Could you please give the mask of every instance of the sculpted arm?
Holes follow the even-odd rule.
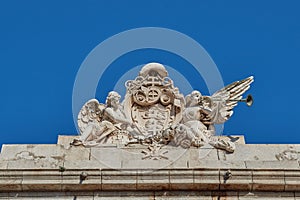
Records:
[[[125,117],[121,112],[120,110],[114,111],[113,108],[107,108],[106,110],[105,108],[104,116],[108,118],[115,123],[131,124],[129,125],[133,124],[127,119]]]

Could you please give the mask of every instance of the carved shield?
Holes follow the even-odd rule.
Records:
[[[171,79],[167,77],[167,73],[163,67],[157,66],[155,65],[148,69],[142,70],[142,73],[134,80],[126,81],[127,92],[124,101],[124,109],[126,117],[132,120],[133,124],[141,135],[147,137],[152,137],[160,135],[165,130],[170,127],[179,123],[182,118],[182,112],[184,108],[184,99],[183,95],[179,93],[178,88],[175,88]]]
[[[137,105],[133,105],[132,110],[132,118],[135,125],[141,133],[142,134],[147,137],[154,136],[158,135],[159,134],[169,126],[172,122],[172,120],[170,116],[170,107],[165,107],[159,104],[153,104],[155,105],[145,107]]]

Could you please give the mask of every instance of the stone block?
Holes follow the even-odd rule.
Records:
[[[94,195],[94,200],[108,200],[106,199],[115,200],[155,200],[154,192],[150,192],[144,191],[143,192],[137,191],[102,191],[100,192],[95,192]]]
[[[188,157],[189,154],[188,154],[191,149],[192,148],[188,149],[184,149],[180,147],[168,146],[167,145],[164,149],[163,147],[161,152],[167,152],[167,153],[163,155],[166,156],[171,163],[174,163],[181,158],[185,157],[189,158]]]
[[[1,150],[1,157],[5,160],[13,160],[17,159],[17,154],[21,152],[29,150],[27,148],[28,145],[15,145],[3,144]]]
[[[23,175],[22,171],[16,171],[0,170],[0,193],[3,192],[20,191],[22,191],[22,185]]]
[[[122,165],[122,149],[113,147],[104,147],[100,148],[91,148],[90,160],[95,160],[101,162],[104,167],[105,165],[104,169],[121,169]]]
[[[173,190],[193,190],[194,188],[194,182],[193,178],[194,178],[193,170],[170,170],[170,189]]]
[[[20,192],[10,192],[9,194],[9,198],[14,199],[14,198],[17,199],[17,197],[22,198],[30,198],[28,197],[37,198],[52,198],[54,199],[58,197],[66,196],[70,196],[63,192],[52,192],[42,191],[38,192],[34,191],[35,192],[29,191]]]
[[[218,157],[218,150],[213,148],[203,148],[195,149],[197,148],[193,148],[188,150],[188,167],[191,168],[207,168],[205,167],[211,168],[209,167],[216,168],[220,168],[218,167],[214,167],[217,166],[213,163],[215,163],[219,160]]]
[[[285,161],[245,161],[246,165],[247,168],[250,169],[285,169],[300,169],[297,161],[289,161],[283,160]]]
[[[175,159],[173,159],[171,164],[164,168],[169,169],[186,169],[188,168],[189,158],[189,151],[186,151],[180,155]]]
[[[73,146],[68,149],[64,149],[64,161],[78,161],[78,160],[82,161],[86,161],[90,160],[90,153],[91,149],[89,148],[74,146]]]
[[[12,199],[21,200],[54,200],[52,199],[57,200],[74,200],[74,197],[77,200],[93,200],[93,196],[90,197],[86,196],[59,196],[57,197],[22,197],[14,198]]]
[[[77,192],[71,193],[65,192],[67,193],[59,192],[46,192],[42,191],[44,192],[23,192],[13,193],[9,193],[9,198],[7,199],[24,200],[53,200],[51,199],[58,200],[93,200],[93,192],[87,193],[89,192]]]
[[[61,145],[66,149],[70,148],[71,145],[69,144],[72,143],[75,138],[79,139],[78,138],[81,136],[77,135],[58,135],[57,144]]]
[[[239,192],[239,200],[251,200],[255,199],[260,200],[294,200],[294,193],[290,192],[279,192],[274,191],[270,192]]]
[[[2,149],[2,153],[3,159],[10,161],[18,161],[22,160],[29,161],[33,161],[36,168],[41,167],[41,168],[46,167],[55,168],[60,165],[66,160],[89,160],[90,156],[90,148],[80,147],[75,147],[73,146],[68,149],[63,148],[63,146],[59,145],[52,145],[45,144],[41,145],[3,145]],[[11,164],[9,167],[13,167]],[[22,168],[20,165],[18,168]]]
[[[298,170],[287,170],[285,171],[284,172],[285,187],[285,191],[300,191],[300,171]]]
[[[0,192],[0,199],[8,199],[9,198],[9,194],[11,193],[5,192]]]
[[[140,190],[149,190],[153,191],[158,190],[169,190],[170,188],[170,183],[169,170],[139,170],[137,174],[137,189]]]
[[[70,161],[68,160],[64,162],[64,166],[66,170],[91,170],[104,169],[106,166],[104,164],[97,160],[88,160],[84,161],[80,160],[76,161]]]
[[[62,177],[60,172],[58,171],[49,171],[44,170],[42,171],[38,170],[34,170],[32,171],[23,171],[22,176],[23,174],[22,187],[22,191],[61,191],[61,187]]]
[[[99,170],[71,170],[73,171],[65,170],[67,171],[62,172],[62,177],[61,190],[64,191],[90,191],[101,190],[101,171]]]
[[[4,159],[8,160],[7,169],[33,169],[44,168],[53,169],[57,168],[61,165],[63,165],[63,161],[65,156],[64,150],[61,146],[57,145],[3,145],[2,150],[2,155]]]
[[[238,192],[232,192],[214,191],[216,192],[212,192],[212,200],[239,200],[238,196]]]
[[[0,170],[5,169],[7,169],[8,163],[8,161],[4,160],[0,157]]]
[[[231,169],[229,170],[220,170],[220,189],[223,190],[229,191],[231,190],[236,191],[234,190],[245,191],[250,191],[252,188],[252,171],[243,169]]]
[[[43,160],[22,160],[24,159],[20,160],[8,161],[7,168],[12,170],[16,170],[37,169],[59,169],[60,166],[63,166],[63,161],[58,161],[60,162],[55,161]]]
[[[189,160],[219,160],[218,155],[218,150],[210,146],[207,146],[207,148],[202,147],[197,149],[198,148],[190,148],[189,151]]]
[[[295,192],[295,200],[300,200],[300,192]]]
[[[241,144],[237,144],[234,153],[228,153],[224,151],[219,151],[219,156],[220,160],[235,161],[241,160],[244,161],[277,161],[276,155],[281,152],[282,152],[288,148],[288,145],[270,144],[244,144],[246,145]]]
[[[285,183],[284,178],[284,171],[278,170],[271,170],[273,171],[267,170],[253,170],[253,191],[284,191],[284,187]]]
[[[137,184],[137,172],[134,170],[103,170],[101,171],[102,175],[102,190],[111,190],[115,191],[120,190],[136,190]]]
[[[158,157],[154,160],[146,146],[141,146],[141,147],[133,149],[127,148],[123,148],[122,155],[122,168],[128,169],[132,168],[133,169],[158,169],[181,168],[186,168],[187,166],[188,155],[188,151],[189,150],[178,147],[172,147],[166,146],[161,149],[159,153],[160,153]]]
[[[143,170],[141,169],[150,170],[156,170],[170,168],[168,167],[172,165],[172,162],[168,160],[124,160],[122,163],[122,169],[132,169]]]
[[[121,161],[122,169],[144,169],[149,170],[147,169],[152,169],[154,170],[167,168],[168,166],[172,164],[172,161],[167,158],[169,157],[161,157],[161,159],[155,160],[149,158],[145,158],[146,155],[141,152],[143,151],[147,151],[147,149],[146,148],[128,149],[124,148],[120,150],[122,162]]]
[[[243,161],[231,161],[213,160],[190,160],[189,163],[189,168],[201,168],[218,169],[245,169],[246,167],[245,162]]]
[[[155,200],[212,200],[211,192],[193,191],[159,191],[155,192]]]
[[[204,191],[211,190],[219,190],[220,181],[219,178],[219,170],[217,169],[194,169],[194,188],[197,190],[206,190]]]

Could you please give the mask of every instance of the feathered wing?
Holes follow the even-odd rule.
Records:
[[[80,130],[80,134],[82,134],[86,128],[89,123],[98,123],[100,122],[102,118],[102,114],[105,107],[105,105],[104,104],[100,104],[97,99],[92,99],[90,100],[84,104],[80,111],[78,115],[77,122],[78,126]]]
[[[254,80],[253,76],[251,76],[247,78],[239,81],[233,82],[234,83],[228,85],[220,90],[214,93],[211,97],[212,102],[211,107],[211,113],[209,114],[209,118],[210,118],[212,123],[218,124],[223,123],[229,119],[232,115],[233,113],[233,109],[238,103],[239,102],[235,100],[240,100],[242,99],[242,95],[250,88],[250,85]]]

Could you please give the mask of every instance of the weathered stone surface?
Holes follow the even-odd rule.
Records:
[[[238,193],[236,192],[212,192],[212,200],[239,200]]]
[[[135,192],[129,191],[108,191],[110,192],[104,191],[106,192],[95,192],[94,195],[94,200],[105,200],[109,199],[114,200],[155,200],[155,192],[146,191],[140,192],[142,191],[133,191]]]
[[[247,191],[251,191],[252,189],[252,171],[243,169],[237,170],[239,169],[230,169],[226,170],[220,170],[220,189],[223,190],[227,191],[234,190],[238,190],[243,191],[241,190]]]
[[[198,199],[205,200],[212,200],[211,192],[207,192],[191,191],[190,192],[184,191],[157,191],[159,192],[155,192],[155,200],[200,200]]]
[[[121,190],[136,190],[137,186],[137,172],[132,170],[121,170],[123,171],[115,170],[104,170],[100,173],[102,173],[102,190],[110,190],[114,191]]]
[[[194,174],[193,170],[170,170],[170,189],[173,190],[190,190],[194,189]]]
[[[105,147],[103,148],[91,148],[90,160],[93,160],[101,162],[105,167],[106,168],[117,169],[121,169],[122,163],[122,149],[109,147],[105,148]]]
[[[77,135],[79,136],[69,135],[58,135],[57,144],[61,145],[66,149],[70,148],[71,146],[72,141],[73,143],[74,138],[78,138],[81,136]]]
[[[22,186],[23,172],[21,171],[14,171],[0,170],[0,192],[2,191],[6,192],[15,191],[22,191]]]
[[[145,170],[139,170],[137,174],[137,189],[140,190],[149,190],[153,191],[160,190],[169,190],[170,188],[170,181],[169,171],[167,170],[153,170],[149,171]]]
[[[63,160],[66,161],[75,161],[82,160],[80,161],[86,160],[90,160],[91,154],[91,149],[89,148],[79,147],[75,147],[73,146],[68,149],[64,149],[64,155],[65,155]]]
[[[235,153],[225,153],[221,150],[217,150],[209,145],[198,148],[194,147],[187,149],[165,146],[158,150],[164,152],[162,157],[147,157],[147,147],[141,144],[133,147],[130,145],[126,146],[106,145],[91,148],[67,146],[70,138],[66,137],[60,140],[61,145],[4,145],[0,157],[0,199],[9,199],[14,194],[22,193],[16,199],[75,199],[123,199],[185,199],[189,200],[197,199],[293,199],[294,192],[300,191],[300,169],[296,154],[298,146],[282,145],[248,145],[238,144]],[[44,196],[33,195],[33,191],[39,194],[43,192]],[[275,157],[279,150],[283,152],[279,157]],[[249,195],[243,191],[252,191]],[[295,199],[300,198],[297,192]]]
[[[146,151],[147,150],[145,147],[141,148],[136,148],[132,149],[128,148],[122,148],[120,152],[121,166],[122,169],[162,169],[167,167],[173,163],[170,159],[169,160],[170,156],[169,154],[168,156],[169,148],[167,148],[163,151],[167,152],[163,155],[167,158],[161,158],[157,160],[154,160],[146,157],[146,154],[142,153],[142,151]]]
[[[266,191],[284,191],[285,184],[284,177],[284,171],[278,170],[272,170],[274,171],[266,170],[253,170],[253,190]]]
[[[49,200],[53,199],[58,200],[75,200],[73,199],[80,200],[93,200],[93,192],[71,192],[73,193],[67,192],[19,192],[17,193],[7,193],[7,195],[2,197],[0,197],[0,199],[7,199],[26,200],[45,200],[43,199]]]
[[[201,168],[218,169],[245,169],[246,167],[245,162],[243,161],[235,161],[237,162],[231,161],[230,161],[212,160],[190,160],[189,163],[189,168]]]
[[[285,191],[300,191],[300,170],[292,170],[288,171],[284,171],[285,188]]]
[[[194,186],[196,190],[202,190],[206,191],[211,190],[219,190],[220,181],[219,174],[219,170],[206,169],[200,170],[202,169],[196,170],[198,169],[194,169]]]
[[[3,145],[1,154],[5,162],[3,165],[6,163],[8,169],[57,169],[61,166],[63,166],[64,161],[68,160],[70,162],[77,160],[89,160],[90,154],[90,149],[86,148],[73,148],[65,149],[60,145]]]
[[[200,148],[192,148],[188,149],[189,157],[189,161],[196,160],[218,160],[218,150],[208,145]]]
[[[22,170],[29,169],[59,169],[59,166],[63,166],[63,161],[58,162],[52,161],[54,162],[50,162],[47,160],[11,160],[13,161],[8,161],[7,168],[10,169],[24,169]]]
[[[49,171],[23,171],[22,174],[22,191],[61,191],[61,187],[62,179],[61,172],[57,171],[51,171],[47,170]]]
[[[292,200],[296,199],[294,197],[295,194],[291,192],[279,192],[274,191],[270,192],[239,192],[239,200],[250,200],[254,199],[265,200]]]
[[[64,162],[64,165],[63,165],[66,170],[91,170],[100,169],[104,169],[109,168],[100,161],[98,160],[87,160],[69,161],[68,160]]]
[[[124,160],[122,163],[122,169],[140,169],[151,170],[151,169],[155,170],[168,168],[168,166],[172,165],[172,162],[168,160],[136,160],[138,161],[132,160]]]
[[[220,160],[231,160],[236,161],[240,160],[247,161],[278,161],[277,157],[276,159],[276,154],[277,154],[287,149],[288,149],[289,145],[269,144],[247,144],[241,145],[243,144],[236,144],[236,149],[234,153],[228,153],[223,151],[219,151],[219,156]]]
[[[295,200],[300,200],[300,192],[295,192]]]
[[[7,169],[8,161],[4,159],[2,154],[0,154],[0,170],[3,169]]]
[[[62,173],[61,191],[94,191],[101,190],[101,180],[102,182],[101,175],[101,171],[99,170],[81,170],[71,171],[67,170],[63,172]]]
[[[245,161],[245,163],[248,169],[298,169],[300,170],[299,166],[297,161],[288,161],[284,160],[286,161]]]

